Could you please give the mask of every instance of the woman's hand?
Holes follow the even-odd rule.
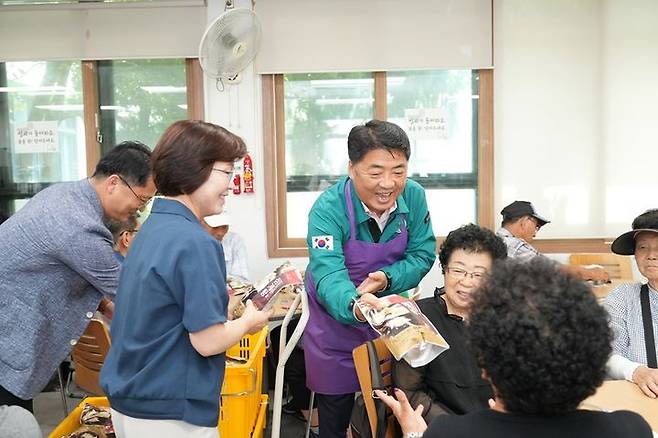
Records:
[[[415,410],[411,407],[405,394],[402,390],[395,388],[394,390],[397,400],[380,390],[374,390],[375,394],[390,408],[398,421],[404,434],[413,432],[422,433],[427,429],[427,425],[422,416],[423,409],[423,405],[419,405]]]
[[[658,369],[651,369],[645,366],[638,366],[632,374],[632,381],[637,384],[646,396],[652,398],[656,398],[658,395]]]
[[[260,311],[256,308],[251,300],[247,300],[244,312],[241,317],[246,319],[249,328],[247,333],[254,334],[260,331],[267,323],[273,312],[273,309]]]

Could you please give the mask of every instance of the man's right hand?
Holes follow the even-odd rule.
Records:
[[[358,301],[367,304],[376,309],[380,310],[386,307],[386,304],[377,297],[371,293],[367,293],[360,296]],[[355,304],[354,312],[357,319],[362,322],[365,322],[366,320],[365,316],[363,315],[359,306]]]
[[[637,384],[646,396],[653,398],[658,397],[658,369],[651,369],[645,366],[639,366],[634,370],[632,377],[633,382]]]
[[[267,323],[273,312],[273,309],[265,311],[261,311],[256,308],[251,300],[247,300],[244,311],[240,319],[244,319],[247,323],[248,329],[248,333],[253,334],[258,333]]]

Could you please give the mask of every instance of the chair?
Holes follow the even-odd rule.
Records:
[[[97,395],[105,395],[99,383],[99,374],[110,347],[111,343],[109,332],[103,321],[96,319],[91,319],[89,324],[78,341],[71,353],[74,365],[73,381],[84,391],[90,394]]]
[[[392,389],[392,355],[380,338],[362,344],[353,350],[353,358],[370,426],[372,438],[379,437],[392,438],[396,436],[396,420],[388,408],[380,401],[373,397],[373,389],[386,389],[390,394]],[[377,429],[384,425],[386,429],[383,433]],[[382,414],[386,418],[381,418]]]
[[[613,254],[583,253],[571,254],[569,258],[569,264],[574,265],[591,265],[593,264],[602,266],[608,273],[611,280],[626,280],[631,281],[633,280],[633,276],[630,257]]]

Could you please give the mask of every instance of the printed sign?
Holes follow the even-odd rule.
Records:
[[[440,108],[415,108],[413,109],[405,109],[405,118],[407,122],[407,134],[416,139],[448,139],[448,123],[446,114],[444,110]]]
[[[59,152],[59,144],[58,121],[40,121],[38,122],[29,122],[17,124],[14,129],[14,150],[16,154],[39,153],[55,153]]]

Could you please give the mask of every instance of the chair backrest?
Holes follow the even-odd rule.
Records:
[[[377,436],[378,421],[377,412],[375,401],[372,397],[372,375],[370,369],[370,359],[368,351],[368,343],[364,343],[353,350],[353,357],[356,371],[364,401],[370,425],[370,429],[373,437]],[[392,384],[391,368],[392,366],[392,355],[381,339],[381,338],[371,341],[374,346],[377,354],[379,370],[380,370],[384,386],[391,394]],[[386,422],[387,428],[385,437],[394,437],[395,430],[392,426],[395,420],[391,415]]]
[[[608,273],[611,280],[633,280],[633,276],[631,262],[631,258],[627,256],[622,256],[615,254],[581,253],[571,254],[568,262],[573,265],[601,265]]]
[[[89,324],[75,346],[71,353],[73,361],[75,365],[74,380],[77,386],[89,393],[97,395],[105,395],[99,384],[99,374],[111,344],[109,332],[103,321],[96,319],[91,319]]]

